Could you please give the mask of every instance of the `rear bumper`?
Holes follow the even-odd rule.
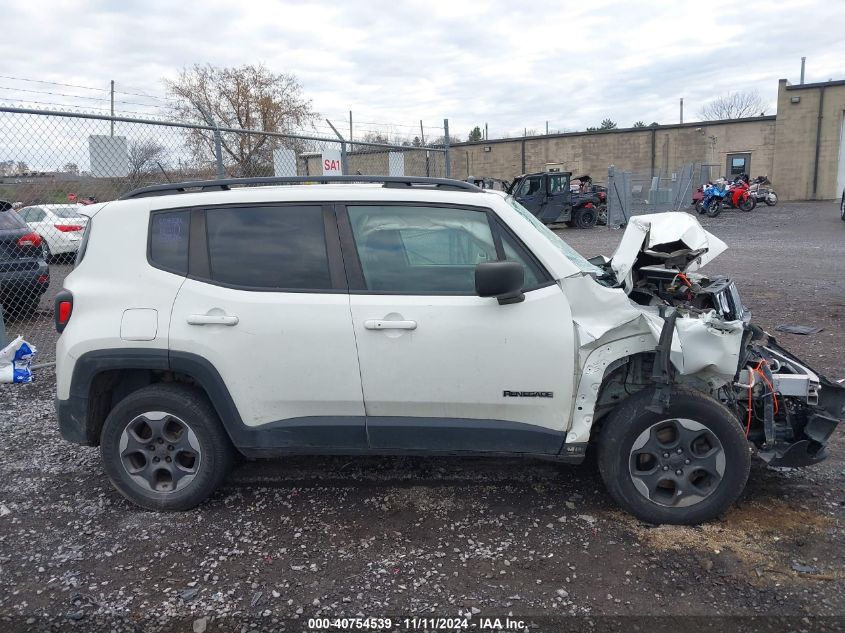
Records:
[[[93,428],[88,424],[87,415],[87,398],[80,397],[71,395],[69,399],[65,400],[55,399],[55,404],[60,434],[65,440],[80,445],[95,446],[99,443]]]

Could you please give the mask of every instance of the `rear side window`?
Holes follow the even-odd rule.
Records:
[[[162,269],[182,275],[187,275],[188,269],[188,253],[190,218],[188,209],[178,211],[157,212],[152,215],[150,233],[150,260],[153,265]]]
[[[241,287],[305,290],[326,290],[332,288],[328,262],[322,206],[278,206],[274,207],[244,207],[207,209],[206,222],[211,280],[219,283]]]

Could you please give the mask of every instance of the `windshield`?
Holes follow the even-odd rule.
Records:
[[[539,220],[510,195],[505,198],[512,207],[526,219],[561,252],[574,264],[583,272],[600,276],[605,273],[602,269],[592,264],[585,258]]]

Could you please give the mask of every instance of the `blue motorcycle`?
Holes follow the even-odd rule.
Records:
[[[708,182],[703,191],[704,196],[699,207],[699,213],[706,213],[707,216],[713,218],[719,215],[723,206],[725,198],[728,194],[728,190],[725,183],[716,183]]]

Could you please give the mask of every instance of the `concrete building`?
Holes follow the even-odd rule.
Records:
[[[454,145],[450,156],[453,177],[481,176],[508,179],[522,173],[545,170],[548,164],[561,164],[567,171],[590,174],[597,180],[604,180],[609,165],[641,175],[671,177],[686,164],[711,165],[711,177],[741,173],[769,176],[781,199],[838,199],[845,185],[845,80],[793,86],[783,79],[779,83],[777,115],[718,121],[711,121],[592,132],[583,132],[491,140]]]

